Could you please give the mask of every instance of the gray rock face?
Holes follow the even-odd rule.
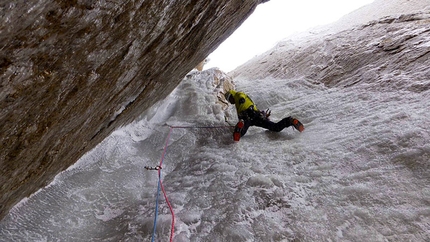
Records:
[[[57,174],[72,164],[81,156],[100,142],[116,128],[132,121],[144,110],[171,92],[187,73],[207,56],[245,20],[262,0],[243,1],[239,0],[159,1],[132,0],[128,1],[61,1],[57,0],[43,1],[16,1],[0,3],[0,108],[0,219],[17,202],[48,183]]]
[[[332,87],[348,87],[360,83],[367,83],[380,82],[385,91],[394,91],[389,89],[394,85],[384,85],[384,83],[396,83],[396,89],[402,89],[419,93],[430,90],[430,71],[428,67],[430,62],[430,12],[419,12],[417,13],[382,18],[357,27],[334,34],[310,36],[300,39],[294,39],[281,42],[271,50],[251,60],[230,73],[233,77],[255,79],[271,76],[275,78],[300,78],[304,77],[311,82],[320,83]]]

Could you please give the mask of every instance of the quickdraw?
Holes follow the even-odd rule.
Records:
[[[153,167],[145,166],[144,168],[147,170],[160,170],[163,168],[161,166],[157,166]]]

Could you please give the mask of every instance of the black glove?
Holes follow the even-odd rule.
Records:
[[[260,113],[259,113],[261,118],[264,119],[270,120],[269,119],[270,114],[271,116],[271,110],[268,109],[264,111],[260,111]]]

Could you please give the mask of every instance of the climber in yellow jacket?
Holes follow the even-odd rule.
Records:
[[[286,127],[292,126],[300,132],[304,130],[303,124],[296,119],[291,117],[287,117],[276,123],[269,120],[270,111],[260,111],[256,106],[252,100],[245,93],[241,92],[237,92],[234,90],[229,90],[224,95],[226,100],[232,104],[235,104],[236,109],[239,121],[236,125],[234,130],[233,137],[235,141],[239,141],[241,137],[245,134],[250,126],[256,126],[260,127],[265,128],[271,131],[278,132],[282,131]]]

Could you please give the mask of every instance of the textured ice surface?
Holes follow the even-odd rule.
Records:
[[[163,183],[176,217],[174,241],[287,241],[295,239],[302,241],[425,241],[429,239],[430,209],[429,167],[430,141],[428,129],[430,121],[428,92],[417,93],[400,90],[393,92],[381,92],[367,85],[358,85],[348,88],[329,88],[302,80],[281,80],[267,79],[253,81],[237,80],[237,89],[248,92],[260,109],[271,108],[273,121],[291,115],[300,119],[307,129],[302,134],[289,128],[277,134],[253,126],[238,144],[232,141],[231,128],[201,129],[172,129],[162,171]],[[71,168],[57,176],[55,182],[14,208],[0,224],[0,241],[148,241],[152,236],[158,173],[144,170],[144,166],[155,166],[159,163],[169,129],[167,125],[224,125],[223,112],[215,102],[218,89],[212,84],[211,69],[184,80],[170,96],[146,112],[140,120],[115,132]],[[163,197],[161,195],[157,225],[156,241],[167,241],[170,235],[171,215]],[[226,112],[234,118],[234,111],[231,106]]]

